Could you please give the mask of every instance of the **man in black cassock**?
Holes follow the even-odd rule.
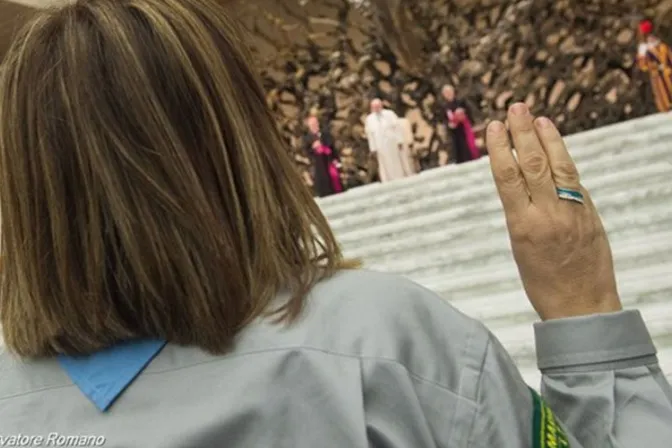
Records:
[[[328,130],[320,128],[318,117],[311,116],[306,119],[307,132],[303,138],[303,150],[313,160],[313,181],[315,194],[320,197],[328,196],[343,191],[338,168],[340,165],[340,160],[336,151],[333,138]]]
[[[476,146],[474,133],[472,128],[473,118],[469,107],[466,102],[460,99],[456,95],[455,88],[450,85],[445,85],[442,89],[442,95],[444,99],[444,114],[453,142],[454,158],[456,163],[462,163],[476,159],[480,157],[480,151]]]

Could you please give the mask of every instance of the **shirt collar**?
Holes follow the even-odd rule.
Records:
[[[140,374],[165,345],[166,341],[154,340],[135,340],[121,343],[92,354],[84,356],[58,356],[59,363],[73,382],[88,399],[101,411],[107,411],[114,402]]]

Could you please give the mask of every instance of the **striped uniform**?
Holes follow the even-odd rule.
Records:
[[[672,107],[672,55],[670,47],[661,41],[656,44],[650,45],[645,54],[639,54],[637,59],[638,67],[643,71],[649,73],[653,92],[657,108],[661,112],[668,112]]]

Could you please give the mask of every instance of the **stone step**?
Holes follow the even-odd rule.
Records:
[[[407,276],[418,283],[442,295],[450,300],[457,300],[468,299],[479,296],[485,296],[514,291],[522,291],[522,284],[519,278],[515,264],[512,262],[508,264],[491,267],[487,266],[479,270],[474,270],[454,276],[449,276],[444,273],[430,277]],[[630,266],[627,270],[617,266],[617,278],[622,285],[628,282],[636,282],[638,278],[648,272],[667,277],[672,271],[672,257],[668,256],[664,260],[652,263],[643,264],[639,266]]]
[[[445,230],[434,231],[412,238],[417,232],[409,233],[408,238],[400,239],[398,244],[388,241],[382,241],[379,246],[363,244],[359,247],[344,246],[344,251],[347,257],[366,259],[369,266],[385,266],[386,270],[398,271],[409,266],[411,270],[426,269],[429,265],[454,266],[459,269],[468,267],[469,263],[475,263],[503,261],[510,259],[510,245],[503,217],[498,216],[478,224],[468,224],[459,225],[449,231]],[[669,210],[662,207],[663,201],[658,199],[654,204],[642,207],[630,213],[618,209],[602,214],[606,231],[616,245],[631,237],[638,237],[645,232],[666,233],[660,237],[668,241],[669,232],[672,228],[672,206]],[[670,193],[665,200],[672,202],[672,186],[669,186]],[[418,253],[418,258],[406,257],[411,252]]]
[[[661,114],[571,136],[565,138],[572,152],[574,159],[580,164],[587,160],[597,157],[604,157],[608,153],[618,154],[632,152],[647,146],[668,141],[672,135],[672,129],[669,124],[672,114]],[[332,220],[341,215],[361,212],[359,201],[363,200],[366,204],[375,204],[387,197],[412,190],[419,185],[425,186],[438,180],[445,181],[452,179],[458,181],[473,173],[483,177],[484,167],[487,163],[487,157],[483,159],[462,165],[452,165],[422,172],[416,176],[384,184],[376,183],[350,190],[342,194],[317,200],[326,216]],[[464,185],[457,183],[457,187],[462,189]]]
[[[447,250],[440,246],[433,250],[424,251],[413,258],[407,258],[387,259],[383,262],[366,264],[373,269],[388,272],[402,273],[409,276],[433,275],[432,273],[464,276],[479,275],[483,275],[483,266],[487,266],[488,271],[507,269],[512,259],[509,242],[504,238],[498,238],[496,242],[491,239],[475,242],[471,249],[466,243],[457,249]],[[639,263],[640,258],[648,258],[654,261],[665,259],[672,259],[672,229],[659,234],[657,244],[651,244],[650,236],[639,234],[629,238],[613,237],[612,249],[618,268],[625,269],[630,266]],[[622,221],[626,224],[631,222],[632,217],[625,217]],[[618,231],[611,234],[618,235]]]
[[[317,201],[333,227],[347,257],[361,258],[367,268],[399,273],[438,293],[464,313],[485,323],[510,352],[529,385],[538,387],[541,375],[536,368],[532,325],[538,318],[525,296],[510,249],[505,222],[486,158],[466,164],[437,168],[407,179],[358,188],[339,195]],[[611,240],[620,293],[625,306],[640,309],[658,348],[661,367],[672,378],[672,227],[672,154],[668,143],[672,137],[671,114],[661,114],[567,137],[566,141],[580,169],[585,186],[590,190]]]
[[[416,251],[411,249],[418,256],[411,258],[402,252],[381,257],[372,256],[354,257],[346,251],[346,256],[363,260],[366,267],[370,269],[401,273],[416,278],[430,277],[438,275],[460,275],[471,270],[486,267],[493,270],[498,266],[511,264],[513,260],[508,237],[504,235],[482,235],[474,233],[475,241],[471,251],[468,242],[460,241],[439,242],[434,246],[419,247]],[[654,233],[660,245],[644,244],[651,247],[637,256],[655,261],[668,259],[670,252],[665,252],[672,240],[667,229],[672,229],[672,214],[668,214],[667,219],[652,222],[650,217],[642,216],[629,216],[623,220],[624,224],[635,223],[636,228],[624,226],[618,229],[609,229],[608,233],[613,243],[618,269],[623,269],[637,260],[627,256],[622,257],[622,247],[631,246],[636,239],[645,239]]]
[[[449,249],[456,257],[463,250],[473,247],[475,251],[480,251],[482,247],[505,247],[509,251],[509,241],[504,218],[501,214],[477,223],[464,223],[436,229],[410,232],[398,238],[381,240],[374,239],[343,245],[344,252],[349,257],[366,259],[367,263],[373,265],[389,259],[398,260],[408,256],[412,252],[423,254],[437,248]],[[612,239],[623,238],[644,233],[664,232],[672,228],[672,214],[658,203],[645,207],[641,207],[630,213],[618,211],[604,221],[605,229]]]
[[[489,186],[491,194],[465,199],[463,203],[439,207],[435,212],[414,216],[406,216],[402,211],[395,219],[389,218],[368,226],[355,225],[334,227],[335,232],[344,247],[350,244],[361,245],[362,241],[377,239],[396,239],[416,229],[424,233],[429,231],[443,229],[462,223],[472,224],[472,228],[488,218],[499,219],[503,226],[502,209],[493,187]],[[592,191],[592,196],[601,213],[608,213],[610,208],[631,209],[640,205],[639,201],[630,200],[631,195],[643,199],[659,194],[668,195],[671,186],[668,181],[672,176],[672,166],[665,164],[657,164],[618,172],[595,179],[586,179],[584,183],[588,189]],[[623,185],[632,185],[631,190],[623,191]],[[662,198],[667,202],[667,196]]]
[[[511,290],[489,295],[475,295],[469,298],[453,299],[449,291],[435,291],[441,294],[453,305],[462,312],[473,318],[483,321],[487,321],[490,329],[503,327],[522,322],[530,322],[537,319],[536,313],[527,299],[523,288]],[[626,307],[630,306],[635,307],[641,304],[668,302],[672,297],[672,276],[664,275],[662,268],[654,269],[645,268],[631,270],[628,275],[619,275],[619,292]],[[672,268],[672,260],[666,266]]]
[[[409,226],[402,231],[398,228],[376,235],[372,232],[367,239],[353,239],[342,245],[344,252],[351,257],[361,257],[374,263],[389,259],[410,259],[416,254],[423,256],[433,250],[458,253],[466,245],[473,245],[479,248],[479,242],[497,244],[508,244],[508,235],[503,214],[494,214],[490,218],[482,217],[478,221],[453,223],[446,221],[439,225]],[[670,194],[656,198],[651,198],[638,207],[627,202],[622,206],[600,208],[605,228],[611,238],[620,238],[637,232],[636,230],[652,232],[667,231],[672,217],[672,208],[668,206]]]
[[[483,201],[496,199],[495,189],[489,170],[479,170],[480,176],[462,177],[456,178],[461,185],[446,185],[446,183],[437,181],[423,186],[421,193],[413,189],[395,195],[379,197],[365,204],[359,204],[360,208],[359,213],[330,218],[332,228],[336,231],[372,226],[378,223],[384,223],[402,216],[406,218],[426,215],[441,208],[445,209],[452,208],[459,204],[469,203],[477,205]],[[606,181],[606,188],[613,187],[613,176],[608,176],[602,181],[604,173],[621,172],[623,167],[627,167],[628,176],[638,181],[654,165],[653,173],[672,173],[672,151],[668,148],[670,143],[666,142],[611,158],[595,160],[579,166],[583,179],[589,179],[587,186],[599,190]],[[454,173],[445,173],[447,177],[452,174],[449,179],[455,181]],[[622,191],[622,183],[618,183],[618,187]],[[670,163],[661,164],[662,160]]]

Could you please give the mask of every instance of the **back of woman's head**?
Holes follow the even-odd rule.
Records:
[[[345,265],[324,217],[299,178],[269,111],[238,29],[215,0],[83,0],[58,9],[43,11],[20,33],[4,61],[0,78],[0,192],[2,271],[0,315],[6,345],[22,357],[91,352],[124,339],[154,337],[182,344],[194,344],[214,352],[225,352],[240,329],[273,306],[278,318],[290,320],[299,314],[306,293],[315,282]],[[272,300],[282,289],[292,292],[290,299],[276,307]]]

